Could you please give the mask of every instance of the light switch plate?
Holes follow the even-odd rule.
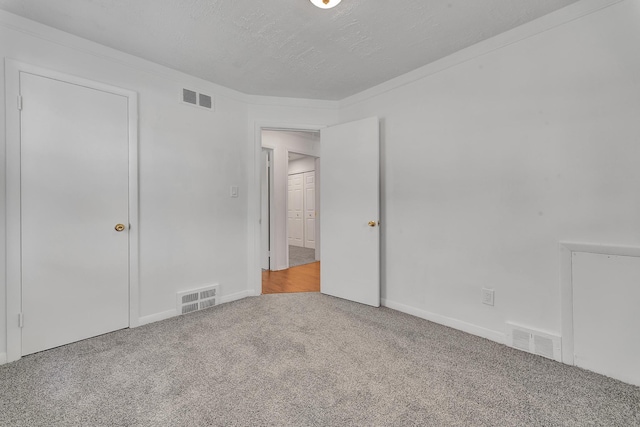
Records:
[[[237,198],[238,196],[238,186],[231,186],[230,190],[230,194],[232,198]]]

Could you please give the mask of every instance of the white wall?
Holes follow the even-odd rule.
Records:
[[[215,282],[221,285],[222,302],[260,292],[259,235],[258,223],[260,212],[259,184],[260,148],[257,130],[262,126],[317,129],[336,122],[338,113],[337,102],[255,97],[246,95],[102,46],[0,10],[0,56],[136,91],[139,95],[140,265],[140,311],[142,324],[175,315],[175,292]],[[6,348],[5,281],[5,244],[0,249],[0,364],[4,358]],[[182,87],[214,95],[215,113],[179,103]],[[5,242],[5,173],[0,175],[0,238]],[[0,163],[4,164],[4,110],[5,106],[4,85],[0,85],[2,100],[0,104]],[[229,188],[232,184],[239,187],[239,198],[230,198]],[[4,81],[4,68],[0,72],[0,81]]]
[[[559,240],[634,246],[640,245],[640,62],[640,1],[628,0],[559,26],[553,21],[563,13],[534,22],[398,80],[343,101],[340,120],[345,122],[377,114],[381,119],[382,151],[383,297],[386,304],[500,341],[506,320],[557,333],[560,329]],[[495,288],[495,307],[480,304],[481,287]],[[592,1],[576,3],[576,8],[598,4]],[[417,72],[426,77],[416,79]]]
[[[304,157],[297,159],[289,161],[289,165],[288,172],[289,175],[301,173],[315,171],[315,157]]]
[[[11,15],[0,12],[0,56],[137,91],[139,95],[140,247],[140,313],[144,321],[170,316],[175,308],[175,292],[215,282],[220,284],[222,299],[247,295],[248,284],[247,253],[248,150],[245,142],[248,107],[240,95],[229,90],[106,48]],[[211,112],[180,104],[179,99],[182,85],[214,95],[216,112]],[[0,252],[0,359],[5,350],[5,245],[1,244]],[[3,100],[0,104],[0,162],[4,166],[5,116],[4,85],[0,85]],[[0,236],[5,241],[4,171],[0,176]],[[229,198],[230,185],[240,186],[240,198]],[[4,67],[0,71],[0,81],[4,81]]]
[[[175,291],[218,281],[226,298],[260,292],[260,127],[313,129],[375,115],[381,117],[382,199],[382,295],[388,305],[499,340],[507,320],[556,333],[560,330],[558,241],[640,246],[639,154],[640,116],[640,2],[627,0],[577,19],[582,10],[595,10],[607,0],[586,0],[341,102],[280,99],[247,96],[91,43],[0,11],[0,55],[139,92],[140,133],[141,313],[148,321],[172,315]],[[215,95],[215,114],[183,105],[176,101],[183,85]],[[0,281],[0,360],[5,348],[5,283]],[[480,305],[480,287],[496,289],[496,307]],[[4,242],[4,174],[0,174],[0,237]],[[4,164],[4,101],[0,105],[0,163]],[[240,198],[229,199],[229,185],[240,186]],[[0,280],[4,280],[4,245],[0,245]]]
[[[272,166],[273,170],[273,188],[271,209],[273,229],[271,233],[272,237],[271,254],[271,270],[280,270],[288,268],[287,214],[288,178],[289,170],[288,153],[293,152],[313,156],[319,156],[320,148],[320,137],[318,133],[281,131],[267,131],[262,131],[262,145],[273,150]],[[316,159],[311,158],[313,165]]]

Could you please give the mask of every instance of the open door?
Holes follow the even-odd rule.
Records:
[[[377,117],[357,121],[326,128],[321,131],[321,152],[323,172],[321,176],[321,193],[322,219],[321,238],[322,242],[321,255],[321,293],[377,307],[380,303],[379,162],[379,125]]]

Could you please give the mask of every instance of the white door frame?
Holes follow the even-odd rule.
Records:
[[[6,222],[7,227],[6,246],[6,281],[7,290],[6,294],[7,362],[21,359],[22,340],[19,319],[22,310],[21,287],[21,187],[21,165],[20,114],[18,107],[20,80],[20,73],[24,72],[90,88],[126,97],[128,101],[129,143],[129,288],[129,327],[139,326],[139,242],[138,223],[139,219],[138,196],[138,124],[137,93],[132,91],[16,61],[7,58],[5,62],[6,102]]]
[[[272,201],[274,178],[273,162],[274,156],[274,149],[269,147],[262,147],[262,149],[268,152],[268,169],[267,173],[268,177],[268,198],[267,202],[268,206],[268,240],[269,238],[268,246],[269,270],[273,268],[272,256],[274,244],[274,235],[273,230],[275,229],[274,218],[274,207]],[[260,197],[261,205],[260,226],[264,227],[262,213],[263,204],[262,195],[262,187]],[[262,254],[262,234],[263,230],[261,230],[260,241],[260,249]],[[261,170],[261,186],[264,175]],[[262,268],[262,258],[261,260],[261,270]]]
[[[253,161],[253,182],[250,182],[251,189],[250,193],[250,205],[253,204],[253,208],[249,212],[248,218],[249,224],[249,247],[252,248],[249,252],[249,291],[253,290],[253,295],[262,295],[261,255],[261,228],[260,224],[261,212],[261,205],[260,201],[261,191],[261,151],[263,147],[262,142],[262,130],[289,131],[310,131],[317,132],[328,126],[325,125],[317,125],[293,124],[284,122],[256,121],[254,125]],[[316,157],[311,153],[300,153],[310,155]],[[266,145],[265,148],[273,148]],[[272,245],[271,251],[275,250]]]

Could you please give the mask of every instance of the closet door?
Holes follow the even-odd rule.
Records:
[[[288,244],[294,246],[304,247],[304,207],[303,196],[303,174],[294,174],[289,176],[288,183]]]
[[[23,101],[20,119],[21,129],[21,205],[21,246],[23,327],[22,332],[22,356],[129,326],[129,178],[128,101],[126,97],[81,85],[29,73],[20,72],[20,91]]]
[[[316,217],[316,208],[315,204],[316,192],[315,171],[303,173],[304,189],[304,247],[315,249]]]

